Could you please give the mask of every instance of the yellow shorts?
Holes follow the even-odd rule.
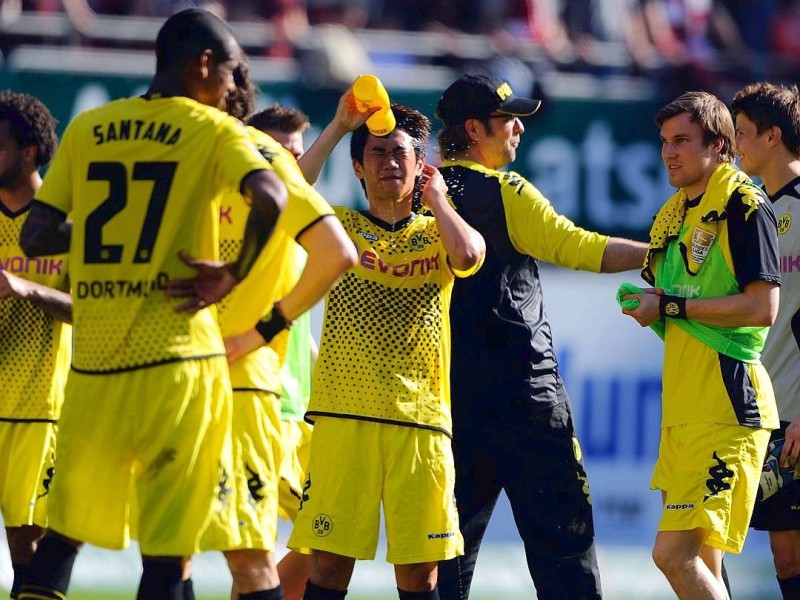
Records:
[[[710,423],[694,423],[662,429],[658,460],[655,467],[651,487],[666,492],[664,510],[658,531],[686,531],[701,527],[710,533],[705,544],[727,552],[740,553],[746,537],[759,483],[762,464],[770,435],[769,430]]]
[[[294,521],[297,515],[310,454],[311,441],[313,429],[311,425],[303,421],[283,420],[281,424],[282,428],[282,439],[283,455],[280,470],[279,493],[279,515],[282,519]]]
[[[43,527],[47,526],[46,508],[49,488],[54,472],[57,427],[54,423],[42,422],[0,422],[0,507],[5,527],[16,527],[35,524]]]
[[[387,561],[393,564],[413,564],[450,559],[463,553],[463,540],[460,533],[454,498],[454,469],[450,439],[443,433],[416,428],[333,417],[320,417],[315,422],[310,461],[301,504],[288,545],[292,549],[307,547],[359,559],[374,559],[378,540],[381,502],[384,510],[387,541]]]
[[[233,396],[233,441],[238,523],[241,543],[233,549],[254,549],[274,551],[277,537],[278,500],[278,474],[281,457],[281,423],[280,419],[281,399],[275,394],[257,391],[234,391]]]
[[[59,428],[57,474],[51,487],[48,510],[50,529],[72,538],[110,549],[127,547],[131,533],[131,519],[140,515],[134,529],[143,555],[186,556],[204,549],[227,549],[239,543],[233,493],[233,464],[230,434],[231,406],[230,382],[224,356],[205,360],[189,360],[114,374],[92,375],[70,372]]]

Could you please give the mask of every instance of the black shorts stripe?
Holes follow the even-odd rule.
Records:
[[[757,428],[762,427],[761,417],[757,402],[756,393],[749,375],[746,363],[722,354],[718,354],[722,379],[726,389],[738,423],[743,426]]]
[[[377,423],[416,428],[444,433],[448,438],[452,438],[452,434],[448,431],[442,428],[418,423],[391,420],[359,415],[337,413],[333,413],[318,411],[308,411],[305,415],[305,420],[309,423],[314,424],[313,418],[320,416],[342,418],[356,420],[367,421]]]
[[[70,370],[87,375],[105,375],[114,374],[138,370],[178,362],[196,360],[205,360],[211,358],[225,356],[225,353],[216,353],[212,354],[194,356],[176,357],[170,358],[150,363],[121,368],[99,371],[82,369],[72,365]]]

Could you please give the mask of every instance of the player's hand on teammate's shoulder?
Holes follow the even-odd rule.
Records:
[[[230,270],[229,265],[222,262],[191,258],[187,253],[181,253],[180,257],[183,262],[197,271],[196,277],[185,279],[173,279],[168,281],[166,285],[166,295],[172,298],[186,299],[175,307],[176,311],[192,314],[218,301],[228,294],[238,282]]]

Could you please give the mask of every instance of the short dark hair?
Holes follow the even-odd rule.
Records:
[[[182,65],[186,60],[197,57],[209,48],[221,61],[234,58],[237,46],[233,33],[225,23],[211,12],[197,8],[189,8],[171,15],[158,32],[156,43],[156,71],[161,72]]]
[[[49,110],[39,99],[31,95],[4,90],[0,92],[0,121],[8,121],[10,134],[20,148],[35,146],[37,150],[36,163],[39,168],[46,165],[51,161],[57,147],[56,122]]]
[[[303,133],[310,125],[309,117],[299,109],[276,103],[253,115],[248,119],[247,124],[256,128],[262,131],[273,130],[289,134],[297,132]]]
[[[443,159],[448,160],[454,159],[459,155],[469,149],[473,143],[466,130],[466,121],[449,125],[445,124],[437,137],[439,153]],[[475,118],[482,124],[486,131],[491,132],[491,125],[488,117]]]
[[[735,116],[741,112],[756,125],[757,134],[761,134],[768,129],[775,126],[781,129],[781,140],[790,153],[796,157],[800,157],[800,90],[796,84],[790,87],[765,82],[761,82],[748,85],[735,94],[731,107],[731,112]]]
[[[683,94],[663,107],[656,115],[655,122],[659,128],[669,119],[685,113],[689,114],[691,121],[699,124],[703,131],[703,143],[707,146],[711,146],[718,140],[722,140],[723,146],[720,155],[721,160],[731,163],[734,159],[734,145],[735,131],[731,114],[726,105],[714,95],[706,92],[698,91],[692,91]]]
[[[395,128],[405,132],[410,136],[417,159],[424,158],[430,136],[431,122],[424,114],[414,109],[398,104],[392,104],[391,108],[396,120]],[[352,133],[350,144],[350,152],[351,158],[363,164],[364,149],[369,135],[371,135],[366,125],[362,125]]]

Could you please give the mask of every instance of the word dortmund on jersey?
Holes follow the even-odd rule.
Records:
[[[0,421],[56,421],[59,415],[69,362],[69,326],[56,320],[28,301],[12,298],[0,299],[0,379],[4,389],[0,397]],[[9,212],[0,201],[0,267],[11,274],[49,287],[67,291],[67,255],[36,258],[27,258],[19,246],[20,231],[29,211],[28,207],[16,213]]]
[[[210,260],[218,256],[219,199],[223,191],[240,188],[242,179],[250,172],[270,167],[249,140],[240,122],[220,111],[183,97],[153,99],[135,98],[119,100],[79,115],[69,126],[36,198],[71,216],[73,224],[70,252],[70,271],[74,303],[74,330],[73,369],[85,372],[111,372],[179,360],[225,354],[213,309],[190,315],[173,310],[179,301],[166,298],[163,287],[168,279],[191,277],[195,272],[180,261],[179,252]]]
[[[359,261],[327,295],[319,355],[315,369],[307,418],[312,421],[315,415],[363,419],[443,431],[449,435],[451,430],[449,380],[450,344],[449,307],[454,277],[435,221],[432,217],[413,215],[391,227],[366,213],[335,206],[335,211],[358,250]]]
[[[272,236],[256,261],[247,277],[219,303],[218,318],[223,337],[238,335],[252,328],[257,321],[268,313],[275,301],[281,298],[293,288],[300,276],[295,266],[296,239],[321,218],[334,213],[326,201],[304,178],[294,157],[269,135],[249,126],[247,131],[257,148],[287,187],[288,201],[285,210],[281,213]],[[281,390],[280,371],[286,352],[289,332],[283,332],[274,338],[270,344],[248,354],[231,365],[231,380],[234,389],[256,389],[280,395]],[[240,193],[231,192],[222,199],[220,214],[220,259],[226,261],[234,260],[240,251],[246,221],[250,208]]]

